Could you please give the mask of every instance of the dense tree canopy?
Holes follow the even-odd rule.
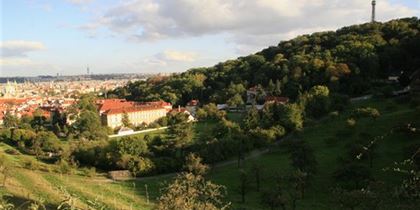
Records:
[[[385,79],[390,75],[398,75],[402,72],[401,82],[407,84],[407,78],[420,67],[420,38],[419,34],[420,24],[418,18],[413,17],[381,23],[377,22],[345,27],[334,32],[321,32],[310,35],[302,35],[288,41],[282,41],[276,46],[269,47],[255,54],[220,63],[212,67],[192,69],[186,72],[168,77],[158,77],[152,78],[147,81],[138,81],[113,91],[112,94],[134,100],[143,101],[162,99],[177,104],[183,105],[192,99],[198,99],[205,104],[209,102],[224,103],[228,101],[233,105],[241,105],[240,96],[244,97],[244,91],[248,88],[261,85],[269,95],[283,95],[296,100],[300,94],[317,85],[323,85],[329,88],[330,92],[351,95],[361,95],[370,89],[376,80]]]

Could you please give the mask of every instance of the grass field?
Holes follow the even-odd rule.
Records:
[[[162,182],[170,180],[171,176],[162,176],[143,178],[131,181],[112,182],[99,173],[97,177],[92,178],[76,175],[62,175],[52,172],[38,170],[34,171],[23,168],[23,159],[32,157],[24,155],[6,155],[8,162],[14,165],[15,169],[6,183],[6,188],[0,187],[0,193],[14,196],[9,199],[16,203],[21,203],[27,200],[36,200],[43,199],[51,209],[66,197],[62,189],[73,195],[76,199],[79,207],[86,208],[88,202],[95,201],[105,204],[112,209],[152,209],[154,200],[158,195]],[[326,118],[305,128],[302,132],[291,137],[304,139],[314,150],[318,163],[318,171],[308,189],[304,200],[298,201],[297,205],[298,209],[339,209],[334,202],[334,198],[330,192],[331,187],[334,187],[331,175],[338,166],[337,158],[345,155],[346,148],[350,142],[354,141],[361,137],[360,133],[368,133],[373,136],[382,134],[397,125],[410,122],[420,123],[419,111],[397,103],[392,100],[377,100],[374,99],[351,105],[355,107],[368,106],[378,108],[382,115],[376,120],[366,118],[357,120],[355,127],[348,128],[346,121],[349,115],[345,113],[333,118]],[[256,192],[253,182],[251,181],[249,193],[247,193],[245,203],[240,203],[240,196],[237,190],[239,185],[239,168],[233,163],[215,168],[210,171],[208,178],[217,183],[225,185],[228,191],[227,200],[231,201],[233,209],[266,209],[261,203],[262,192]],[[420,144],[420,140],[400,133],[395,133],[381,140],[377,150],[378,155],[374,160],[373,174],[376,179],[394,182],[396,177],[389,172],[383,172],[383,168],[389,166],[396,160],[404,160],[403,149],[416,142]],[[270,152],[246,161],[244,169],[252,173],[251,168],[254,162],[263,166],[262,186],[262,191],[274,187],[274,175],[279,174],[285,176],[291,173],[289,155],[284,145],[280,144],[272,147]],[[214,124],[199,123],[194,127],[199,135],[210,130]],[[337,138],[338,142],[333,147],[324,141],[329,138]],[[351,129],[350,135],[337,137],[338,132],[346,129]],[[0,143],[0,151],[4,152],[10,146]],[[148,203],[145,195],[149,194],[150,200]],[[234,117],[239,121],[241,116],[229,116]]]

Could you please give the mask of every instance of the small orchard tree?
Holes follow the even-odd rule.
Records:
[[[258,192],[260,191],[261,177],[263,173],[263,166],[261,164],[254,162],[252,166],[252,171],[254,172],[256,188]]]
[[[197,209],[215,210],[228,208],[230,204],[224,203],[225,187],[221,185],[218,185],[206,180],[203,175],[204,175],[207,167],[201,163],[201,158],[195,155],[188,155],[185,167],[186,171],[179,173],[173,181],[166,187],[162,190],[162,194],[158,199],[156,209],[161,210],[171,210],[186,209],[190,210]]]
[[[300,170],[300,171],[312,174],[316,173],[317,169],[317,164],[316,158],[312,149],[312,148],[303,141],[302,140],[298,140],[291,143],[290,148],[290,158],[292,162],[292,166],[295,168]]]
[[[122,120],[121,121],[123,126],[126,127],[131,127],[133,126],[131,122],[130,121],[128,114],[129,113],[124,112],[122,118]]]
[[[240,170],[239,179],[240,183],[239,184],[239,189],[238,189],[241,196],[241,202],[244,203],[245,203],[245,197],[246,195],[249,191],[249,183],[250,181],[248,173],[244,170]]]

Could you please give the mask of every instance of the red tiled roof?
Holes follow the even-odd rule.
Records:
[[[188,102],[187,105],[188,106],[197,106],[199,102],[199,100],[192,100]]]
[[[106,112],[106,111],[114,109],[118,109],[132,107],[134,106],[134,102],[129,102],[124,99],[106,99],[98,101],[99,106],[99,110],[102,112]]]
[[[5,104],[9,103],[20,104],[24,103],[30,100],[31,99],[23,98],[0,98],[0,104]]]
[[[160,106],[134,106],[130,107],[126,107],[113,109],[110,109],[104,113],[107,115],[111,115],[115,114],[128,113],[135,112],[146,111],[155,110],[164,109],[164,107]]]

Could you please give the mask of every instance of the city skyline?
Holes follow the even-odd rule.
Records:
[[[144,73],[181,72],[193,67],[210,66],[222,61],[256,52],[270,45],[275,45],[281,40],[285,40],[300,34],[326,30],[335,30],[340,26],[369,22],[371,17],[371,1],[361,0],[346,1],[310,0],[293,1],[289,0],[233,1],[204,1],[182,0],[177,1],[143,0],[126,1],[96,0],[62,0],[58,1],[30,0],[11,1],[7,0],[1,2],[1,44],[0,77],[48,75],[70,75],[85,74],[88,65],[91,73],[97,74],[116,73]],[[376,21],[383,21],[395,18],[418,16],[420,12],[420,0],[381,0],[376,2]]]

